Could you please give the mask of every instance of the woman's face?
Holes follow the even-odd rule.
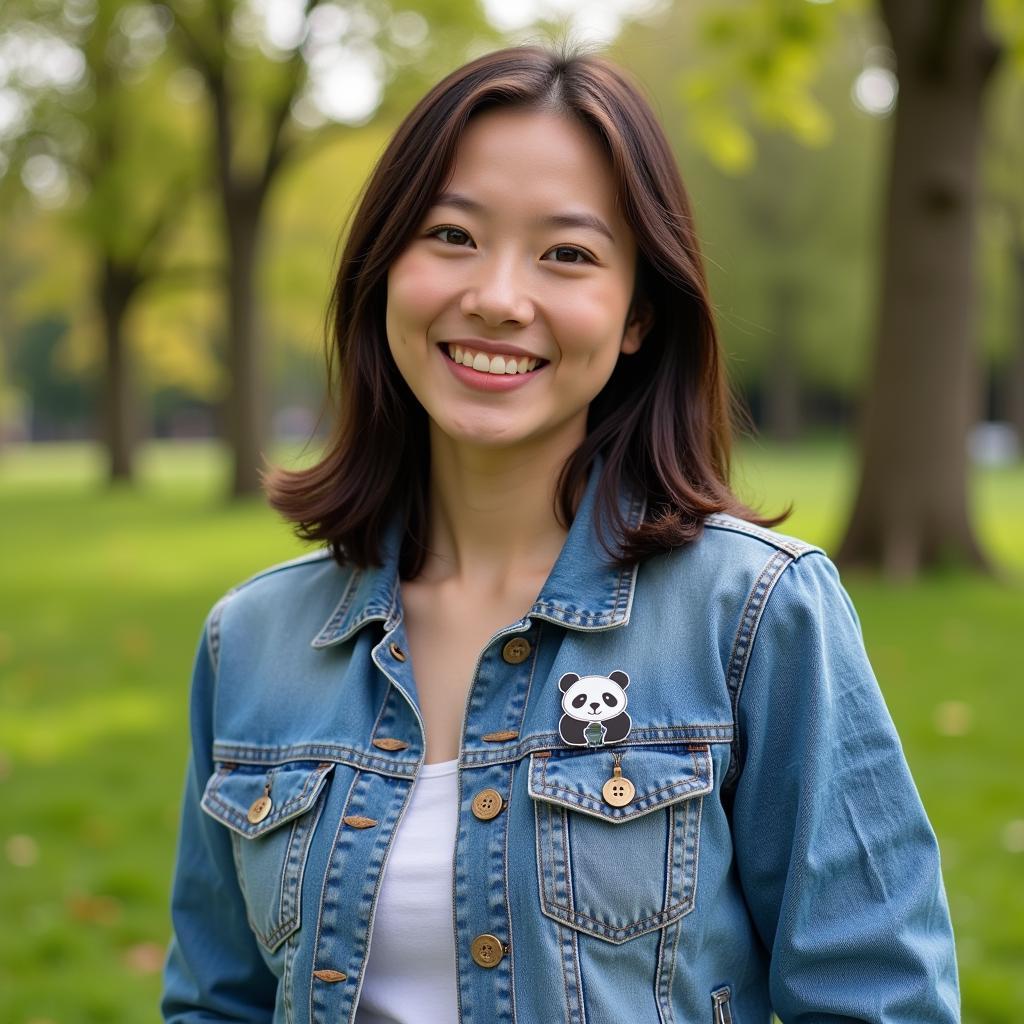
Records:
[[[492,446],[575,445],[585,437],[587,407],[608,380],[621,353],[635,353],[642,337],[638,323],[626,324],[636,265],[636,241],[617,206],[615,185],[605,153],[582,125],[557,114],[502,108],[477,115],[469,122],[460,143],[451,179],[388,274],[386,327],[389,345],[398,368],[438,430],[454,442]]]

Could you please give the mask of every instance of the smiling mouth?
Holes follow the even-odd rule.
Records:
[[[495,375],[523,375],[537,370],[548,364],[548,360],[509,354],[505,355],[499,354],[493,355],[455,344],[445,343],[442,347],[448,358],[457,363],[471,368],[479,372]]]

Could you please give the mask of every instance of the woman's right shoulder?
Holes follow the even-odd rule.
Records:
[[[313,622],[323,608],[325,617],[346,591],[355,573],[355,567],[337,562],[327,546],[269,566],[231,587],[211,606],[206,619],[207,630],[221,633],[227,620],[245,632],[260,631],[274,627],[276,633],[283,619],[308,618]]]

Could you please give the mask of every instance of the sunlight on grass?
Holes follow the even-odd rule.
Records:
[[[161,959],[169,933],[167,902],[187,744],[188,688],[193,655],[206,610],[230,587],[266,566],[308,550],[261,499],[226,501],[227,458],[218,444],[155,442],[140,451],[138,486],[108,488],[99,449],[86,445],[9,446],[0,451],[0,500],[6,537],[0,598],[0,1024],[86,1024],[155,1021]],[[960,957],[965,1024],[1010,1024],[1024,1006],[1024,798],[1024,752],[1019,737],[1024,701],[1015,642],[1024,618],[1024,465],[972,472],[972,499],[980,535],[1008,578],[949,572],[897,587],[861,573],[843,577],[859,611],[868,652],[938,838]],[[834,551],[844,526],[856,461],[849,441],[825,438],[787,447],[764,441],[739,445],[734,485],[744,499],[767,514],[793,501],[794,512],[778,529]],[[275,449],[275,461],[294,465],[299,448]]]
[[[147,734],[159,729],[168,718],[168,699],[164,697],[131,691],[124,691],[62,702],[60,706],[28,709],[5,706],[0,725],[0,746],[9,756],[35,763],[69,758],[97,748],[96,743],[116,740],[122,734]]]

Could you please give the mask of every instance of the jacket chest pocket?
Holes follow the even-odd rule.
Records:
[[[534,803],[541,910],[547,917],[609,942],[620,943],[673,922],[694,908],[702,799],[713,790],[712,763],[708,746],[674,745],[611,747],[595,750],[532,753],[528,789]],[[624,783],[615,784],[617,758]]]
[[[238,879],[245,900],[250,928],[260,943],[271,953],[300,926],[302,880],[310,843],[323,805],[322,794],[333,763],[293,761],[267,766],[219,764],[217,772],[208,780],[201,802],[202,809],[230,829]]]

